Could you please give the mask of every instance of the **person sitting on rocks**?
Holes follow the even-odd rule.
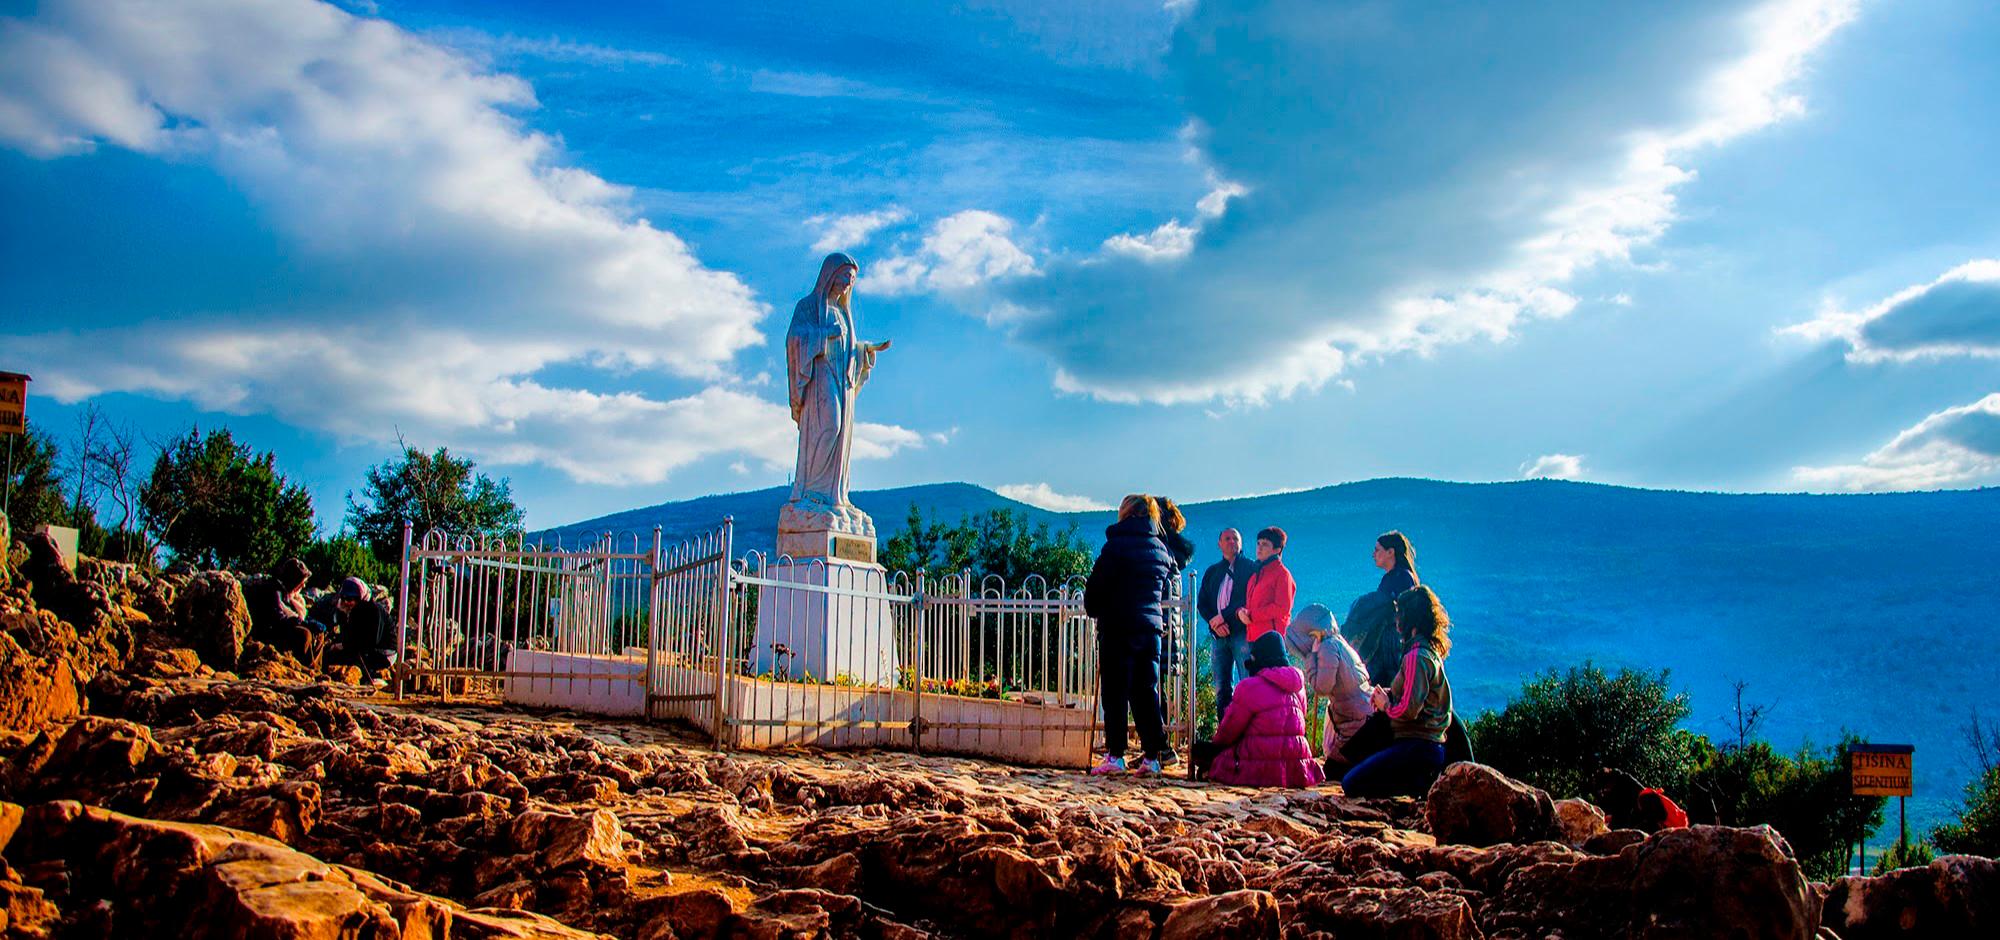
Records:
[[[1615,829],[1635,829],[1650,833],[1669,828],[1686,828],[1689,824],[1689,815],[1658,787],[1646,787],[1633,775],[1613,768],[1601,768],[1594,780],[1592,791],[1593,801],[1606,812],[1609,825]]]
[[[275,565],[270,574],[250,580],[244,587],[244,595],[252,620],[252,636],[283,652],[290,654],[310,671],[320,671],[326,641],[325,632],[307,619],[307,605],[301,593],[312,572],[299,558],[289,557]]]
[[[1349,767],[1339,754],[1342,746],[1356,735],[1373,713],[1372,694],[1375,689],[1359,656],[1342,635],[1330,609],[1319,603],[1303,608],[1286,629],[1285,642],[1291,654],[1304,663],[1303,670],[1313,694],[1326,702],[1327,710],[1321,752],[1325,759],[1328,777],[1336,777]]]
[[[370,598],[368,586],[358,578],[350,577],[343,580],[337,591],[322,598],[313,607],[310,619],[329,626],[334,638],[328,649],[329,659],[358,666],[369,683],[379,688],[387,686],[387,679],[379,674],[394,664],[397,658],[393,618],[384,604]]]
[[[1220,783],[1250,786],[1299,787],[1315,786],[1326,779],[1306,740],[1306,713],[1305,674],[1288,662],[1283,642],[1277,633],[1266,633],[1251,643],[1250,675],[1239,682],[1212,742],[1214,756],[1208,766],[1208,778]]]
[[[1377,688],[1372,696],[1373,704],[1387,716],[1394,741],[1387,748],[1360,761],[1342,778],[1342,787],[1349,796],[1372,797],[1424,794],[1445,766],[1446,737],[1453,720],[1452,695],[1443,664],[1451,649],[1449,617],[1434,593],[1421,585],[1401,593],[1396,599],[1397,629],[1407,651],[1388,691]]]

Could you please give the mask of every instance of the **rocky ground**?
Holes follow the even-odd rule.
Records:
[[[248,638],[239,587],[226,572],[149,576],[87,560],[71,575],[46,545],[17,543],[0,575],[0,931],[8,937],[834,937],[1009,936],[1449,938],[1501,937],[1988,937],[2000,929],[2000,865],[1960,856],[1883,877],[1808,884],[1781,838],[1766,828],[1607,832],[1595,807],[1549,797],[1478,765],[1456,765],[1425,800],[1348,800],[1335,787],[1281,792],[1015,768],[968,760],[889,753],[718,753],[660,726],[388,698],[341,682],[320,682]]]

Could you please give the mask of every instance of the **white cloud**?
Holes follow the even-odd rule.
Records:
[[[308,0],[189,0],[171,3],[56,1],[23,18],[0,18],[0,145],[52,160],[114,146],[170,161],[207,165],[234,183],[286,238],[290,261],[313,273],[287,303],[241,311],[156,311],[139,327],[0,336],[59,399],[130,390],[236,413],[259,412],[347,438],[384,440],[400,429],[419,439],[441,439],[497,462],[541,462],[589,482],[651,482],[696,459],[733,452],[789,465],[793,431],[785,408],[736,390],[734,354],[763,340],[756,326],[767,309],[735,275],[705,267],[681,239],[631,212],[624,188],[563,162],[558,142],[523,126],[513,113],[536,104],[528,85],[391,25]],[[709,387],[672,400],[545,386],[536,375],[563,364],[666,372]],[[868,424],[856,444],[857,458],[923,444],[912,430]]]
[[[1235,189],[1215,191],[1203,204],[1228,210],[1228,226],[1201,227],[1174,220],[1150,233],[1113,236],[1098,254],[1050,258],[1036,277],[999,285],[1015,336],[1053,359],[1059,387],[1113,401],[1261,401],[1318,388],[1354,360],[1430,350],[1442,344],[1510,338],[1529,320],[1567,316],[1579,305],[1569,286],[1584,271],[1633,261],[1678,218],[1677,196],[1706,152],[1805,111],[1799,85],[1811,56],[1856,15],[1856,0],[1702,0],[1682,6],[1598,5],[1581,15],[1571,4],[1511,5],[1508,17],[1440,14],[1427,20],[1390,5],[1293,0],[1210,0],[1183,15],[1171,56],[1203,163]],[[1131,353],[1130,336],[1141,329],[1163,336],[1204,338]],[[1588,56],[1563,45],[1580,31],[1597,38]],[[1244,22],[1287,22],[1282,32],[1244,34]],[[1221,310],[1233,317],[1230,331],[1201,330]]]
[[[1181,224],[1178,220],[1168,220],[1146,235],[1119,234],[1107,239],[1102,246],[1106,252],[1134,257],[1147,262],[1174,260],[1184,257],[1192,251],[1198,229]]]
[[[1525,479],[1545,478],[1563,480],[1577,480],[1583,475],[1583,456],[1554,453],[1541,456],[1532,461],[1522,464],[1520,468],[1521,476]]]
[[[923,291],[964,291],[995,279],[1036,273],[1035,260],[1012,240],[1013,223],[1004,217],[986,210],[963,210],[934,223],[915,252],[897,255],[875,263],[872,270],[864,264],[862,289],[891,295]]]
[[[677,57],[651,50],[622,48],[566,40],[556,37],[532,38],[509,35],[495,35],[469,30],[450,29],[424,33],[425,38],[434,39],[451,48],[488,55],[519,56],[561,62],[576,62],[597,66],[615,68],[634,66],[657,68],[684,64]]]
[[[1210,179],[1215,187],[1197,202],[1197,212],[1201,217],[1214,218],[1224,215],[1230,200],[1246,195],[1248,191],[1246,187],[1236,183]]]
[[[1054,491],[1048,483],[1042,483],[1001,485],[995,490],[998,494],[1009,499],[1057,512],[1099,511],[1113,509],[1111,505],[1088,497],[1063,494]]]
[[[1847,312],[1830,305],[1815,319],[1783,328],[1782,332],[1816,342],[1835,340],[1849,345],[1848,360],[1869,363],[1955,357],[2000,358],[2000,259],[1976,259],[1951,269],[1933,281],[1908,287],[1860,312]]]
[[[2000,392],[1970,404],[1944,409],[1925,418],[1855,464],[1820,467],[1794,467],[1793,480],[1806,488],[1851,491],[1910,490],[2000,482]]]
[[[1185,147],[1185,157],[1190,162],[1203,167],[1211,190],[1196,202],[1195,223],[1185,224],[1173,217],[1142,236],[1122,232],[1102,242],[1101,249],[1108,255],[1129,257],[1148,263],[1178,261],[1192,253],[1196,239],[1207,223],[1224,216],[1231,200],[1248,194],[1247,187],[1221,178],[1207,162],[1200,145],[1207,133],[1200,121],[1189,121],[1181,128],[1180,137]]]
[[[872,212],[843,215],[818,215],[808,218],[805,224],[821,231],[813,246],[814,251],[827,252],[853,249],[864,245],[874,233],[886,227],[902,222],[908,218],[907,210],[894,206]]]

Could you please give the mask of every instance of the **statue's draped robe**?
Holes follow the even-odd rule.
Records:
[[[854,430],[855,395],[869,375],[873,358],[855,333],[852,314],[831,301],[832,279],[841,266],[855,263],[844,254],[827,256],[813,292],[797,302],[786,338],[789,400],[800,436],[791,501],[808,509],[846,515],[840,511],[849,505],[849,468]]]

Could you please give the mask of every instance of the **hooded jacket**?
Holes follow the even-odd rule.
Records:
[[[1370,698],[1372,686],[1360,657],[1340,634],[1330,612],[1323,605],[1313,604],[1302,610],[1286,629],[1285,641],[1293,656],[1302,662],[1308,685],[1314,695],[1327,701],[1328,719],[1324,726],[1322,754],[1334,754],[1365,722],[1374,711]],[[1316,629],[1328,635],[1320,638],[1311,635]]]
[[[1161,603],[1168,597],[1176,569],[1152,519],[1142,514],[1116,523],[1106,529],[1106,539],[1086,582],[1084,597],[1085,612],[1096,619],[1100,635],[1106,639],[1120,638],[1136,643],[1156,638],[1163,626]]]
[[[1306,703],[1304,674],[1294,666],[1268,667],[1238,683],[1229,706],[1218,726],[1214,742],[1223,748],[1210,769],[1210,779],[1220,783],[1249,786],[1300,787],[1313,786],[1325,781],[1322,767],[1314,757],[1305,736]]]

